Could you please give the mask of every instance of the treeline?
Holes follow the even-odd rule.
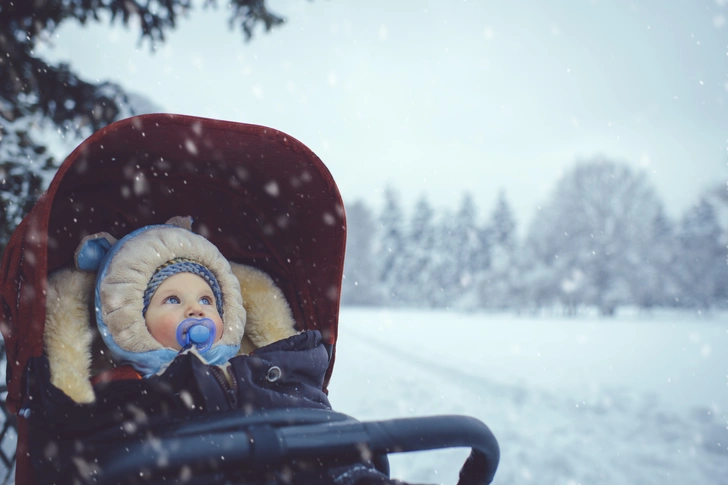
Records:
[[[539,208],[523,237],[518,236],[517,223],[505,192],[499,193],[493,212],[481,219],[471,194],[465,194],[456,213],[435,210],[424,195],[407,217],[394,188],[386,189],[382,212],[376,213],[363,201],[347,204],[348,236],[342,304],[352,305],[532,312],[555,310],[573,314],[585,309],[596,309],[603,315],[613,315],[620,307],[713,309],[728,308],[728,229],[725,218],[728,213],[728,194],[724,185],[706,194],[674,222],[667,215],[645,172],[608,160],[596,159],[578,164],[563,176],[544,205]]]

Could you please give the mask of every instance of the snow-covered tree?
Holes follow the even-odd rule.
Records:
[[[404,217],[398,193],[393,187],[387,187],[384,192],[385,202],[379,218],[379,240],[375,242],[375,254],[377,290],[382,299],[382,303],[396,305],[401,303],[399,295],[400,291],[403,254],[405,250]]]
[[[533,245],[525,245],[516,255],[514,259],[514,271],[516,275],[511,282],[511,305],[517,312],[526,311],[532,313],[537,313],[552,306],[557,302],[559,289],[553,283],[553,267],[539,256],[535,254]]]
[[[626,277],[631,279],[632,297],[633,303],[644,310],[659,306],[672,306],[678,294],[678,290],[675,265],[676,243],[673,224],[660,207],[649,226],[650,231],[646,233],[647,239],[643,241],[634,241],[634,243],[643,245],[642,251],[646,254],[644,264],[640,265],[638,271],[627,271]]]
[[[440,288],[436,265],[435,242],[434,211],[428,199],[423,195],[417,202],[406,231],[406,239],[401,266],[401,283],[400,294],[402,302],[408,306],[427,307],[434,307]]]
[[[0,116],[0,254],[1,256],[12,232],[31,208],[47,185],[45,175],[50,171],[55,170],[53,157],[47,153],[46,147],[34,144],[29,134],[33,126],[21,126],[27,124],[28,120],[18,120],[11,124]]]
[[[121,23],[138,31],[141,41],[148,41],[152,51],[165,40],[166,36],[193,7],[196,2],[185,0],[121,0],[87,1],[53,0],[33,1],[3,1],[0,7],[0,127],[0,175],[4,174],[2,212],[0,219],[0,253],[4,247],[8,235],[33,204],[58,166],[48,162],[49,145],[43,134],[49,130],[73,137],[85,136],[133,111],[133,101],[122,87],[112,82],[98,80],[88,81],[77,75],[68,63],[52,63],[38,56],[38,43],[53,37],[55,30],[65,23]],[[284,19],[268,9],[265,0],[232,0],[226,3],[230,27],[239,27],[248,40],[259,25],[268,30],[284,23]],[[215,7],[217,2],[197,2]],[[40,189],[34,185],[39,179],[41,183]]]
[[[706,192],[705,197],[706,201],[712,205],[714,209],[717,222],[721,229],[721,242],[728,247],[728,182],[722,182]]]
[[[454,217],[445,217],[438,232],[439,242],[436,249],[439,253],[439,260],[437,271],[439,277],[441,290],[439,305],[451,308],[474,309],[477,305],[478,297],[475,284],[476,269],[474,262],[482,248],[477,225],[477,210],[471,193],[465,193]]]
[[[619,306],[634,303],[634,294],[645,281],[643,272],[650,266],[652,226],[662,209],[661,203],[647,180],[645,173],[606,159],[598,158],[587,162],[579,163],[560,180],[548,202],[534,219],[527,238],[530,249],[541,264],[549,268],[551,273],[548,284],[566,306],[572,309],[581,303],[597,307],[603,315],[612,315]]]
[[[725,306],[728,302],[728,266],[726,262],[727,250],[721,239],[721,230],[716,217],[715,208],[703,198],[697,205],[688,210],[681,220],[678,237],[679,242],[677,260],[678,275],[680,284],[680,293],[679,298],[683,305],[705,309],[718,305]]]
[[[376,227],[371,209],[363,201],[359,200],[347,206],[346,214],[347,218],[347,237],[344,276],[342,291],[342,304],[349,305],[374,305],[378,303],[375,292],[377,285],[373,262],[373,255],[375,231]]]
[[[515,306],[513,299],[514,286],[516,282],[516,263],[515,259],[517,247],[516,232],[516,223],[513,211],[506,197],[505,192],[500,190],[495,206],[484,232],[484,239],[481,252],[488,255],[485,261],[482,255],[478,271],[481,276],[479,284],[482,305],[488,308],[501,310]]]
[[[488,226],[491,234],[491,243],[497,245],[510,248],[516,247],[516,231],[517,225],[513,211],[508,201],[504,190],[499,191],[495,207],[491,215]]]

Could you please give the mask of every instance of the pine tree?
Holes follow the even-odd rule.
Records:
[[[375,233],[375,224],[371,209],[362,201],[358,200],[347,207],[346,213],[348,230],[347,235],[346,253],[344,273],[344,279],[342,287],[342,304],[349,305],[377,305],[376,290],[377,284],[374,272],[373,257],[373,245]]]
[[[434,307],[439,289],[439,283],[435,265],[435,228],[433,224],[434,211],[426,196],[421,196],[416,205],[406,235],[405,249],[401,266],[401,284],[400,293],[402,301],[409,306],[424,307]]]
[[[436,216],[433,225],[433,240],[431,281],[428,285],[427,292],[430,296],[430,302],[434,308],[448,308],[452,307],[453,283],[452,269],[456,263],[453,254],[453,246],[452,237],[454,216],[450,210],[445,209]]]
[[[0,160],[4,160],[0,165],[0,255],[14,229],[31,208],[46,186],[45,174],[52,169],[54,160],[51,156],[47,155],[45,147],[34,144],[28,132],[28,127],[22,127],[16,126],[23,124],[23,120],[19,120],[13,130],[3,130],[7,138],[0,138]],[[0,118],[0,129],[6,122]]]
[[[705,195],[705,199],[713,206],[717,222],[721,229],[721,243],[727,247],[728,247],[728,183],[723,182],[708,190]]]
[[[559,288],[553,285],[553,271],[552,261],[546,261],[534,251],[535,244],[526,242],[514,259],[514,271],[517,276],[513,281],[511,287],[512,305],[517,312],[526,311],[536,314],[554,305],[558,299]]]
[[[495,207],[491,216],[489,226],[491,230],[492,238],[492,243],[501,246],[509,248],[515,248],[516,242],[516,223],[513,211],[506,197],[504,190],[500,190]]]
[[[678,283],[675,265],[675,249],[676,243],[673,224],[660,207],[649,226],[650,231],[646,234],[647,239],[643,241],[632,241],[635,245],[639,244],[643,246],[641,250],[646,256],[640,265],[625,273],[631,280],[632,295],[634,303],[640,308],[649,309],[659,306],[672,306],[678,296]]]
[[[375,247],[376,274],[378,289],[381,295],[381,301],[385,304],[397,305],[401,304],[400,296],[401,278],[401,265],[405,249],[404,240],[404,217],[397,191],[391,187],[387,187],[384,192],[385,202],[379,220],[379,226],[380,239]]]
[[[515,259],[517,247],[516,236],[516,221],[504,191],[500,191],[493,211],[485,231],[486,237],[486,245],[488,255],[487,266],[482,268],[482,280],[479,284],[482,305],[488,308],[503,310],[515,306],[513,299],[516,269],[516,263]]]
[[[444,220],[440,233],[442,239],[440,261],[438,272],[442,287],[441,304],[449,308],[472,309],[477,306],[478,297],[475,285],[476,268],[474,262],[481,248],[479,233],[477,226],[477,210],[471,193],[465,193],[462,199],[458,211],[451,220]]]
[[[165,34],[174,28],[180,17],[192,8],[191,0],[118,0],[90,1],[50,0],[36,1],[14,0],[0,3],[0,171],[3,193],[0,220],[0,253],[4,250],[8,235],[34,202],[58,166],[53,160],[49,160],[47,147],[40,140],[40,129],[77,137],[85,136],[125,115],[133,114],[128,95],[121,86],[110,82],[89,82],[76,75],[67,63],[51,64],[36,55],[38,41],[50,37],[61,24],[68,21],[121,23],[139,28],[141,42],[147,40],[152,50],[165,40]],[[267,9],[265,0],[231,0],[228,4],[231,26],[238,25],[249,40],[257,25],[263,25],[267,31],[285,21]],[[215,0],[204,3],[215,6]]]
[[[728,272],[726,248],[721,241],[721,229],[718,224],[714,208],[704,198],[699,203],[687,211],[681,221],[678,238],[679,242],[679,250],[677,258],[678,275],[680,284],[680,294],[679,298],[683,305],[703,309],[708,309],[714,306],[725,306],[728,295]]]

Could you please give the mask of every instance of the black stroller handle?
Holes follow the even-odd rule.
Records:
[[[459,485],[486,485],[492,482],[498,465],[500,452],[496,438],[485,424],[472,417],[452,415],[394,419],[381,421],[360,422],[340,413],[318,410],[297,409],[278,411],[237,419],[228,415],[215,425],[208,419],[204,427],[196,423],[185,423],[150,440],[138,441],[117,447],[100,457],[95,473],[88,477],[97,485],[114,485],[128,482],[128,476],[153,475],[160,471],[168,473],[186,466],[194,468],[209,465],[212,457],[216,458],[214,466],[217,470],[228,470],[258,468],[289,462],[296,459],[331,457],[360,461],[391,453],[431,450],[454,447],[471,447],[471,453],[460,471]]]
[[[498,466],[500,451],[496,438],[487,426],[477,419],[466,416],[450,415],[394,419],[382,421],[334,423],[325,427],[314,425],[278,429],[281,445],[294,456],[340,453],[345,449],[361,451],[363,447],[373,454],[383,454],[430,450],[455,447],[470,447],[472,452],[461,469],[458,485],[486,485],[492,482]]]

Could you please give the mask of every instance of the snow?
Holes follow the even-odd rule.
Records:
[[[346,306],[341,310],[335,371],[330,386],[330,398],[335,410],[366,420],[445,414],[471,415],[487,424],[499,440],[502,456],[494,484],[639,485],[699,484],[728,485],[728,345],[728,314],[705,315],[685,313],[630,314],[607,319],[590,316],[578,318],[355,308]],[[413,483],[457,483],[458,473],[470,450],[464,449],[444,450],[390,455],[392,476]],[[3,442],[5,452],[11,452],[12,439]]]
[[[467,314],[344,307],[341,311],[336,365],[330,388],[330,399],[335,409],[363,420],[442,414],[462,414],[476,417],[488,425],[500,442],[501,460],[495,484],[628,484],[728,484],[728,352],[728,318],[724,315],[703,316],[689,313],[637,314],[608,319],[515,316],[508,314]],[[389,455],[393,477],[416,483],[457,483],[458,472],[469,452],[465,449]]]

